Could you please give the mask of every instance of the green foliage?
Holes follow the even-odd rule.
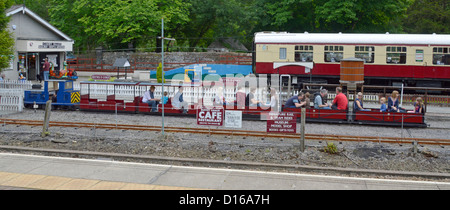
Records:
[[[162,70],[162,65],[160,62],[157,68],[156,76],[158,84],[159,83],[166,83],[165,79],[164,77],[164,82],[163,80],[163,76],[164,74]]]
[[[425,33],[429,34],[433,33],[444,34],[450,34],[450,2],[447,0],[416,0],[409,8],[407,12],[407,17],[403,21],[403,25],[405,32],[412,33]]]
[[[337,154],[338,152],[337,147],[334,143],[330,142],[326,144],[328,145],[324,147],[324,152],[326,152],[330,154]]]
[[[14,40],[11,35],[6,29],[7,26],[10,18],[5,16],[6,15],[5,11],[12,6],[14,2],[11,0],[0,0],[0,13],[1,11],[0,18],[0,71],[1,71],[9,66],[9,62],[13,54]]]
[[[269,28],[292,32],[301,32],[305,31],[314,32],[384,32],[389,31],[394,32],[399,31],[399,19],[405,16],[406,10],[413,0],[382,0],[378,1],[368,0],[291,0],[285,1],[263,0],[256,0],[257,7],[265,13],[258,12],[260,19],[258,28],[261,30],[272,30]]]
[[[107,48],[114,49],[127,49],[130,43],[136,46],[136,44],[143,44],[151,38],[158,36],[161,30],[161,18],[164,18],[169,30],[180,26],[184,24],[189,20],[187,9],[190,5],[182,0],[137,0],[131,1],[101,0],[50,0],[51,2],[48,7],[51,19],[50,22],[75,39],[75,44],[82,49],[92,50],[101,45]]]
[[[214,41],[230,37],[243,42],[250,50],[253,39],[253,33],[261,31],[316,32],[377,33],[384,33],[388,31],[392,33],[450,33],[450,12],[448,0],[297,0],[143,0],[123,1],[107,0],[25,0],[27,6],[75,40],[75,49],[92,51],[97,47],[102,46],[107,49],[128,49],[131,45],[139,51],[152,51],[156,49],[161,29],[161,17],[165,19],[165,36],[176,38],[176,42],[168,41],[164,47],[184,51],[202,51]],[[24,0],[13,0],[20,5]]]

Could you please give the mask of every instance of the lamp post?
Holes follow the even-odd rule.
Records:
[[[162,96],[164,93],[164,84],[165,80],[164,73],[164,40],[168,40],[175,41],[175,39],[169,38],[164,37],[164,18],[162,18],[162,22],[161,37],[157,37],[161,39],[161,51],[162,63],[161,61],[162,67]],[[164,135],[164,103],[162,103],[162,135]]]

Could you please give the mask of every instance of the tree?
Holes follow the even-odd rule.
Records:
[[[50,18],[48,10],[48,6],[50,5],[50,1],[48,0],[14,0],[14,3],[17,4],[25,4],[25,6],[31,10],[45,20],[49,22]]]
[[[156,34],[158,23],[161,17],[161,13],[157,9],[156,1],[146,0],[124,1],[107,0],[101,1],[79,0],[74,3],[74,7],[72,11],[76,14],[81,16],[78,20],[79,24],[84,27],[84,32],[97,38],[97,42],[113,49],[121,49],[128,48],[128,43],[133,43],[142,38],[143,34]],[[86,13],[86,11],[93,11],[90,13]]]
[[[9,20],[10,18],[6,16],[6,12],[5,11],[10,8],[13,4],[14,2],[11,0],[0,0],[0,13],[1,11],[0,18],[0,71],[1,71],[9,66],[9,63],[11,59],[11,57],[14,53],[13,49],[14,45],[14,38],[13,40],[11,33],[5,28],[8,26]]]
[[[161,19],[163,16],[168,26],[168,30],[179,27],[188,21],[188,14],[187,10],[189,6],[184,0],[139,0],[127,1],[105,0],[51,0],[49,7],[49,12],[51,19],[51,23],[58,27],[64,32],[74,37],[76,46],[82,47],[83,49],[92,50],[100,45],[110,49],[128,49],[130,45],[134,47],[143,46],[147,47],[148,42],[154,43],[153,38],[157,37],[161,28]]]
[[[403,24],[405,32],[412,33],[430,34],[434,33],[443,34],[450,34],[450,2],[447,0],[416,0],[407,11],[407,18],[403,19]]]
[[[188,45],[190,51],[199,48],[206,48],[209,44],[218,39],[225,37],[232,37],[236,39],[245,39],[248,35],[252,36],[251,32],[255,23],[252,16],[251,8],[253,0],[248,1],[240,0],[189,0],[191,6],[189,12],[189,22],[179,30],[183,34],[179,34],[185,38],[177,39],[180,44]]]
[[[384,32],[388,31],[395,32],[401,32],[401,19],[406,15],[406,10],[412,2],[412,0],[382,0],[378,1],[368,0],[291,0],[287,1],[267,0],[256,0],[255,6],[260,20],[258,26],[254,28],[260,30],[274,30],[294,32],[301,32],[305,31],[312,32]]]
[[[316,27],[327,31],[336,32],[384,32],[388,31],[393,32],[401,32],[401,18],[405,18],[406,11],[412,2],[412,0],[384,0],[380,1],[366,0],[322,0],[315,9],[316,17]]]

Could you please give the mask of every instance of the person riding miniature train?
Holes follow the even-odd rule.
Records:
[[[337,87],[336,90],[336,96],[332,103],[332,104],[331,108],[334,110],[347,110],[348,108],[348,100],[346,96],[342,93],[342,89],[341,87]]]
[[[162,99],[159,99],[155,98],[154,94],[155,88],[155,86],[151,86],[148,91],[145,92],[143,97],[142,100],[143,103],[147,103],[149,107],[150,107],[152,112],[157,112],[157,107],[161,100]]]
[[[300,108],[305,106],[306,105],[306,101],[304,100],[305,94],[302,92],[301,91],[298,95],[294,96],[293,96],[286,101],[285,106],[287,108]]]
[[[362,102],[363,95],[360,91],[357,95],[357,98],[355,100],[353,105],[355,113],[357,111],[370,111],[370,109],[365,109],[363,106],[363,100]]]
[[[321,89],[320,92],[319,92],[315,94],[314,103],[314,108],[317,109],[326,109],[331,110],[331,104],[329,104],[324,102],[324,98],[327,96],[328,92],[326,89]]]

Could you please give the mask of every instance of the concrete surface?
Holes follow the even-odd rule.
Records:
[[[104,160],[91,160],[40,156],[4,153],[0,153],[0,189],[8,190],[21,189],[54,189],[87,190],[104,189],[108,190],[143,189],[153,190],[157,189],[174,190],[208,189],[225,190],[315,190],[320,189],[333,190],[450,190],[450,183],[442,182],[416,181],[380,179],[299,174],[289,173],[261,172],[242,170],[206,168],[150,164],[119,162]]]

